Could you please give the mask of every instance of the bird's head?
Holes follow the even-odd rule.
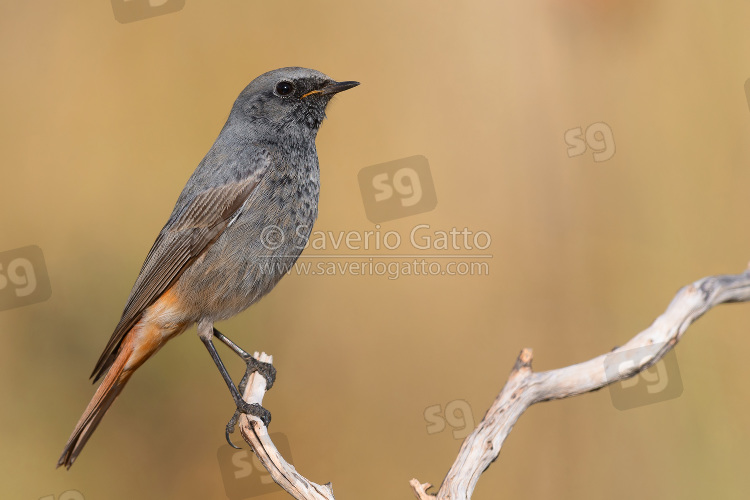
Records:
[[[360,83],[352,81],[337,82],[319,71],[297,67],[289,67],[271,71],[259,76],[244,89],[238,98],[232,110],[232,115],[243,121],[248,120],[278,133],[287,130],[292,133],[310,134],[314,137],[325,116],[325,110],[332,97],[339,92],[355,87]]]

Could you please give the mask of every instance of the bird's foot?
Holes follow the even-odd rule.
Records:
[[[246,414],[258,417],[266,428],[269,426],[271,419],[271,413],[261,405],[256,403],[249,403],[242,401],[237,407],[235,412],[226,426],[225,436],[228,443],[235,449],[240,449],[239,447],[235,446],[231,440],[230,436],[234,431],[239,418],[241,414]]]
[[[266,380],[266,390],[269,390],[273,385],[276,375],[276,369],[271,363],[262,362],[251,356],[241,356],[245,361],[247,366],[246,371],[241,380],[238,386],[238,392],[243,396],[251,374],[258,371]],[[244,401],[238,404],[237,409],[227,425],[225,434],[227,442],[233,447],[240,449],[232,443],[230,436],[234,431],[240,415],[243,413],[259,417],[266,427],[270,424],[271,418],[270,412],[257,403],[251,404]]]
[[[270,390],[275,382],[276,374],[276,368],[270,363],[262,362],[251,356],[243,356],[242,357],[246,364],[246,371],[240,382],[238,388],[241,394],[244,394],[245,389],[250,376],[252,373],[257,372],[265,378],[266,382],[266,391]]]

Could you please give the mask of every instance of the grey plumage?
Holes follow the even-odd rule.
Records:
[[[257,361],[213,328],[213,323],[230,317],[247,308],[271,290],[297,259],[309,236],[316,218],[320,185],[315,139],[329,101],[335,93],[357,86],[358,82],[335,82],[320,72],[302,68],[285,68],[262,74],[245,88],[234,103],[228,119],[215,142],[189,179],[178,199],[172,213],[150,250],[132,290],[122,316],[92,373],[94,379],[104,378],[74,429],[58,462],[58,466],[71,466],[111,405],[134,372],[167,341],[194,323],[198,323],[198,333],[230,390],[238,412],[256,414],[267,426],[271,414],[262,407],[245,402],[226,369],[212,341],[214,337],[225,343],[246,362],[248,369],[262,372],[270,389],[275,373],[273,368]],[[226,427],[231,432],[237,413]]]
[[[355,86],[355,81],[339,84],[318,71],[302,68],[284,68],[260,75],[243,90],[233,105],[228,119],[215,142],[189,179],[178,199],[172,213],[148,255],[131,293],[121,319],[92,373],[95,380],[99,379],[111,365],[124,336],[137,322],[145,310],[165,291],[174,285],[174,290],[187,305],[185,316],[172,318],[174,322],[216,321],[229,318],[248,307],[271,290],[298,257],[316,219],[319,190],[319,171],[315,140],[319,128],[325,116],[325,107],[334,93]],[[263,230],[283,235],[283,243],[278,247],[262,240]],[[295,89],[290,96],[280,96],[276,89],[280,82],[291,82]],[[279,272],[268,272],[275,267]]]

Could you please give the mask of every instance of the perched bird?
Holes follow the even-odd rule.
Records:
[[[225,368],[211,340],[216,337],[244,359],[249,371],[258,371],[266,377],[268,388],[273,382],[275,371],[270,365],[258,362],[215,329],[213,323],[229,318],[246,309],[270,291],[295,262],[308,239],[317,215],[319,188],[319,170],[315,139],[325,115],[326,106],[335,94],[359,85],[352,81],[338,82],[315,70],[291,67],[268,72],[256,78],[240,93],[218,138],[189,179],[178,199],[172,213],[149,252],[134,285],[121,318],[90,376],[96,381],[104,377],[66,444],[57,466],[70,468],[95,429],[134,371],[170,340],[196,322],[198,335],[208,350],[230,390],[238,412],[256,414],[268,425],[271,416],[263,407],[246,403]]]

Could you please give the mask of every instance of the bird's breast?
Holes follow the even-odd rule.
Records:
[[[291,270],[306,244],[317,216],[318,198],[320,188],[316,162],[311,168],[295,169],[273,169],[265,174],[256,188],[231,223],[213,245],[183,275],[180,280],[181,288],[201,291],[196,296],[205,306],[210,304],[210,316],[217,320],[227,318],[248,307],[272,289],[281,278]]]

